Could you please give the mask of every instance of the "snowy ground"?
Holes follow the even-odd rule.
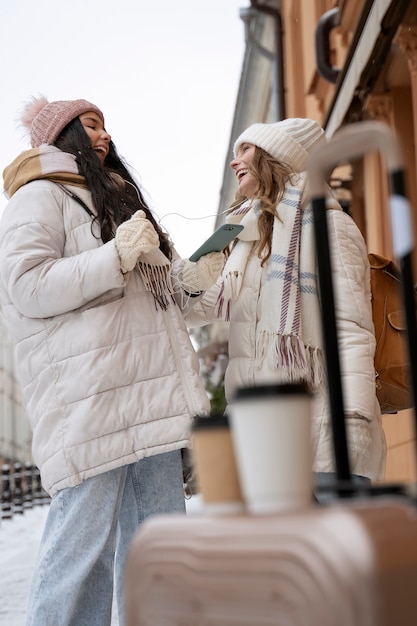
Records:
[[[43,528],[48,512],[48,505],[27,510],[23,515],[14,515],[12,520],[0,520],[0,626],[25,626],[26,606],[32,572]],[[199,512],[201,505],[198,495],[186,501],[188,513],[194,514]],[[118,626],[118,620],[115,610],[111,626]]]

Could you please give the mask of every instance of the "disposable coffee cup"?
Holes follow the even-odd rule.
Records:
[[[231,431],[240,483],[246,507],[249,512],[259,514],[306,507],[311,505],[313,491],[311,437],[311,418],[312,396],[307,386],[300,384],[283,384],[238,389],[228,409]]]
[[[192,429],[192,456],[198,489],[202,498],[203,506],[206,513],[217,514],[239,513],[245,509],[239,481],[228,418],[223,415],[214,415],[210,416],[199,416],[195,418]]]

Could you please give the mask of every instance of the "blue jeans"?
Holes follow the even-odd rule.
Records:
[[[60,490],[52,499],[40,547],[32,583],[28,609],[27,626],[110,626],[114,583],[116,590],[120,626],[124,625],[123,590],[123,575],[126,555],[131,541],[141,522],[151,515],[174,512],[185,512],[181,454],[179,450],[147,458],[136,463],[112,470],[89,479],[77,487]]]

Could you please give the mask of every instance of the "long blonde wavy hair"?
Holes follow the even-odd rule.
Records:
[[[255,248],[261,261],[261,265],[264,265],[271,255],[272,236],[274,217],[281,219],[277,211],[277,206],[282,198],[286,184],[289,180],[293,185],[297,174],[290,166],[283,162],[279,162],[265,151],[257,146],[255,146],[254,155],[248,169],[257,182],[254,198],[259,199],[259,207],[261,212],[259,216],[258,223],[260,238]],[[249,198],[237,192],[234,200],[230,208],[230,213],[237,208]]]

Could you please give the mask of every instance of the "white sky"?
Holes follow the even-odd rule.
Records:
[[[173,239],[179,253],[187,257],[213,232],[245,48],[243,23],[239,16],[239,8],[250,6],[248,0],[79,0],[64,3],[56,0],[0,0],[1,35],[0,40],[1,75],[0,156],[1,171],[22,151],[30,147],[16,123],[23,103],[32,96],[42,94],[50,100],[85,98],[99,106],[105,115],[106,126],[119,152],[135,170],[150,203]],[[8,200],[0,194],[0,215]],[[182,214],[165,217],[169,213]]]

